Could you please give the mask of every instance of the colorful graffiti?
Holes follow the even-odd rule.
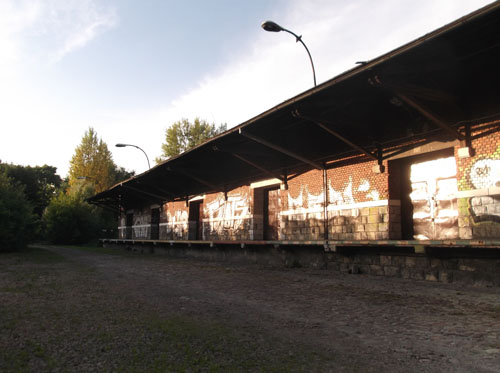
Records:
[[[230,233],[234,234],[244,227],[244,222],[250,218],[250,202],[248,196],[241,194],[228,196],[227,201],[222,194],[218,198],[211,202],[206,204],[204,211],[208,219],[203,219],[204,226],[208,225],[208,230],[210,234],[215,234],[223,236]]]
[[[344,205],[352,205],[358,202],[355,198],[353,192],[364,193],[365,200],[372,201],[376,201],[380,200],[380,194],[376,189],[372,188],[368,179],[361,179],[358,187],[354,187],[352,176],[349,176],[349,180],[345,185],[343,189],[339,190],[334,189],[331,184],[331,180],[328,181],[328,187],[329,205],[335,205],[339,206]],[[322,208],[324,205],[324,193],[322,192],[317,195],[308,192],[307,187],[303,185],[298,196],[294,198],[289,192],[288,195],[288,208],[299,213],[304,212],[306,204],[307,202],[307,208],[312,210]]]
[[[484,158],[474,162],[471,167],[468,175],[472,185],[476,189],[484,189],[500,186],[500,160]],[[474,223],[483,222],[487,221],[500,223],[500,198],[497,196],[483,196],[481,197],[472,197],[470,201],[470,206],[469,210]]]
[[[149,238],[150,223],[149,218],[151,216],[144,214],[146,213],[143,213],[139,214],[134,214],[134,223],[133,227],[134,237],[137,238]]]

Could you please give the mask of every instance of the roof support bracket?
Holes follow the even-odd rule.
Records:
[[[149,183],[140,182],[140,184],[138,181],[138,184],[143,185],[148,188],[153,190],[161,194],[162,195],[164,194],[170,197],[170,198],[174,198],[175,196],[175,194],[173,193],[158,187]],[[165,196],[164,198],[166,198]]]
[[[396,88],[388,84],[384,84],[381,80],[379,76],[375,76],[372,80],[372,78],[369,79],[369,83],[375,86],[381,87],[392,92],[398,99],[404,103],[412,108],[425,118],[444,130],[450,134],[455,138],[459,140],[465,140],[465,136],[439,118],[438,116],[427,109],[414,99],[406,95]]]
[[[159,200],[161,202],[168,200],[169,199],[164,196],[161,196],[153,193],[147,192],[137,188],[135,188],[125,184],[122,184],[122,187],[126,189],[130,190],[139,194],[154,198],[155,200]]]
[[[267,147],[284,154],[290,157],[298,160],[304,163],[311,165],[315,169],[321,170],[324,168],[320,164],[295,153],[284,148],[278,145],[272,143],[253,134],[247,132],[240,128],[239,130],[239,134],[247,138]]]
[[[434,114],[425,108],[415,100],[401,93],[396,92],[397,97],[406,104],[414,109],[418,112],[423,116],[455,137],[456,139],[461,140],[465,140],[465,136],[452,127],[450,126],[440,119]]]
[[[250,160],[236,153],[232,152],[227,152],[236,158],[265,173],[268,175],[278,179],[282,181],[283,182],[285,182],[286,178],[265,168]]]
[[[380,156],[377,149],[377,154],[372,153],[366,149],[352,142],[330,127],[326,125],[327,121],[323,120],[318,120],[303,115],[296,109],[292,111],[292,116],[302,119],[307,120],[314,123],[327,132],[337,138],[351,147],[357,150],[371,158],[380,162]]]
[[[211,183],[195,175],[194,175],[190,172],[183,169],[175,168],[177,169],[172,169],[168,169],[175,172],[177,172],[202,184],[211,188],[215,191],[219,190],[222,188],[221,187]]]

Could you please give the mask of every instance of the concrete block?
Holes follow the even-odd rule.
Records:
[[[439,272],[438,276],[440,282],[448,283],[452,282],[453,278],[452,273],[453,275],[452,271],[443,270],[439,270]]]
[[[473,233],[472,228],[468,227],[462,227],[464,228],[459,228],[459,237],[462,239],[472,239],[473,237]]]
[[[474,283],[474,274],[473,272],[455,271],[453,273],[453,281],[455,282],[459,282],[464,284],[471,285]]]
[[[482,204],[482,198],[472,198],[471,201],[471,205],[475,207],[481,206]]]
[[[433,268],[440,268],[442,266],[442,262],[441,259],[433,258],[431,258],[430,261],[430,267]]]
[[[388,212],[388,206],[382,206],[378,208],[378,212],[380,215],[387,214]]]
[[[463,216],[465,217],[459,217],[458,220],[458,224],[460,228],[469,227],[470,223],[470,218],[467,216]]]
[[[392,256],[380,255],[380,264],[384,266],[388,266],[392,264]]]
[[[394,277],[400,277],[401,275],[401,270],[399,267],[395,266],[384,266],[384,272],[385,276]]]
[[[416,257],[415,257],[407,256],[409,257],[405,257],[405,266],[408,267],[415,267],[416,265]]]
[[[360,211],[361,216],[368,216],[370,211],[370,209],[366,207],[367,208],[361,208]]]
[[[375,239],[380,240],[385,240],[389,239],[390,235],[389,232],[376,232],[376,236],[377,238]]]
[[[358,232],[364,232],[365,230],[365,228],[363,224],[357,224],[355,227],[355,231]]]
[[[392,256],[391,257],[391,264],[395,266],[400,266],[400,267],[405,265],[405,256],[398,255],[394,255]]]
[[[385,232],[389,231],[389,224],[387,223],[379,223],[378,226],[378,231],[381,232]]]
[[[488,196],[483,197],[479,198],[481,199],[481,204],[484,205],[494,204],[495,202],[495,201],[492,197]]]
[[[378,265],[373,264],[369,266],[370,270],[370,272],[368,272],[372,275],[383,276],[384,274],[384,270],[383,266],[379,265]]]
[[[423,269],[430,268],[430,258],[426,257],[415,257],[415,261],[416,267],[421,268]]]
[[[410,277],[410,269],[408,268],[402,268],[401,271],[401,277],[405,279],[409,279]]]
[[[438,278],[439,274],[437,270],[433,270],[435,271],[430,271],[426,273],[425,274],[425,280],[428,281],[434,281],[434,282],[438,281]]]
[[[366,224],[365,227],[365,231],[370,232],[377,232],[379,227],[379,224],[375,223],[371,223],[373,224]]]
[[[381,220],[381,215],[377,214],[375,215],[369,215],[368,218],[368,223],[377,223],[381,222],[382,218]]]
[[[419,269],[412,268],[411,270],[410,268],[410,279],[419,280],[423,280],[425,279],[424,272],[423,270]]]

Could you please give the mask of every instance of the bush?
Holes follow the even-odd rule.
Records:
[[[51,201],[45,211],[42,219],[45,230],[46,239],[52,243],[61,244],[78,244],[90,242],[98,237],[100,224],[100,217],[96,208],[84,202],[79,194],[71,194],[61,193]]]
[[[0,251],[6,251],[17,250],[26,246],[33,236],[35,228],[35,218],[31,204],[27,200],[24,194],[23,188],[13,184],[12,180],[8,178],[5,174],[0,172]]]

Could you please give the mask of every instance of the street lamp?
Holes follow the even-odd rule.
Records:
[[[291,31],[286,29],[272,21],[266,21],[261,24],[261,26],[265,31],[274,32],[278,32],[283,31],[287,32],[291,34],[296,38],[296,42],[301,42],[308,54],[311,64],[313,73],[314,85],[315,87],[316,85],[316,81],[315,70],[312,58],[310,53],[307,47],[303,41],[301,40],[302,36],[299,36],[295,34],[295,33]]]
[[[150,164],[149,159],[146,153],[143,149],[138,146],[131,144],[127,144],[119,143],[114,146],[119,147],[128,147],[126,146],[134,147],[142,151],[146,157],[148,163],[148,167],[150,170]]]

